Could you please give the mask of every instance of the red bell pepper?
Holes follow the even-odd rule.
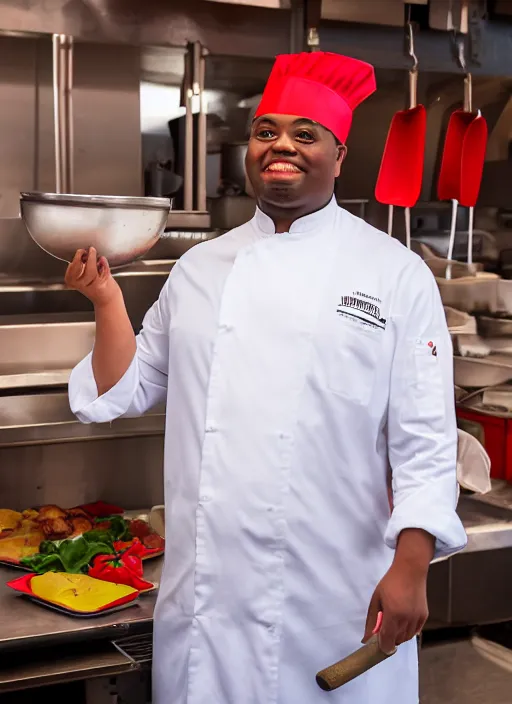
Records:
[[[124,552],[111,555],[100,555],[96,556],[88,572],[89,576],[105,581],[130,586],[140,591],[145,591],[153,588],[153,584],[142,579],[143,572],[142,559],[136,554],[131,553],[132,547],[137,551],[137,546],[132,546],[126,550]]]

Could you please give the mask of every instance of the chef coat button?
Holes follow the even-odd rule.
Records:
[[[204,503],[207,502],[211,500],[211,497],[207,495],[201,495],[200,497],[200,501]]]
[[[216,431],[216,427],[210,424],[206,426],[206,432],[208,433],[212,433]]]

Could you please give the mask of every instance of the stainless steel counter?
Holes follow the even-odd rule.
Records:
[[[464,495],[460,497],[458,511],[468,535],[468,544],[464,553],[512,548],[512,484],[500,481],[493,481],[491,492],[483,496],[471,495]]]
[[[17,594],[6,586],[6,582],[24,574],[19,570],[0,567],[0,622],[2,626],[0,630],[0,651],[11,651],[22,648],[82,641],[89,639],[114,639],[136,629],[151,630],[157,592],[141,596],[137,604],[107,616],[88,618],[75,618],[62,615],[50,609],[46,609]],[[145,563],[145,577],[151,581],[159,583],[163,561],[161,557]]]

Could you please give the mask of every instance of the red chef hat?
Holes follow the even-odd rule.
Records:
[[[373,66],[359,60],[333,53],[319,52],[278,55],[254,117],[269,114],[295,115],[315,121],[330,130],[343,144],[350,131],[353,110],[377,89]]]

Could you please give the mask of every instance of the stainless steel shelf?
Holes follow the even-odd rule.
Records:
[[[94,648],[86,647],[62,651],[50,649],[45,649],[40,653],[27,653],[22,656],[12,657],[3,657],[0,666],[0,693],[19,691],[52,684],[76,681],[98,677],[111,677],[140,669],[138,665],[130,658],[122,654],[113,644],[107,643],[95,644]]]
[[[70,410],[67,392],[0,396],[0,447],[20,446],[102,439],[154,435],[164,434],[165,418],[165,407],[160,406],[139,418],[121,418],[110,423],[94,424],[82,424],[75,417]]]
[[[188,229],[209,229],[211,226],[211,222],[210,213],[207,211],[183,211],[171,210],[168,217],[167,224],[167,229],[187,230]]]
[[[18,389],[22,387],[42,387],[66,385],[72,368],[91,350],[94,342],[95,325],[92,313],[78,313],[73,315],[65,314],[28,315],[17,316],[14,321],[11,316],[0,316],[0,389]]]
[[[79,292],[67,289],[62,277],[45,282],[26,279],[11,280],[0,278],[0,310],[3,316],[10,316],[11,324],[22,320],[21,316],[30,315],[48,316],[50,314],[66,315],[68,321],[83,319],[84,314],[89,315],[89,320],[93,319],[92,303]],[[136,329],[140,327],[144,315],[157,298],[171,270],[175,263],[175,259],[160,259],[156,260],[141,260],[127,267],[114,272],[114,277],[121,288],[131,322]]]

